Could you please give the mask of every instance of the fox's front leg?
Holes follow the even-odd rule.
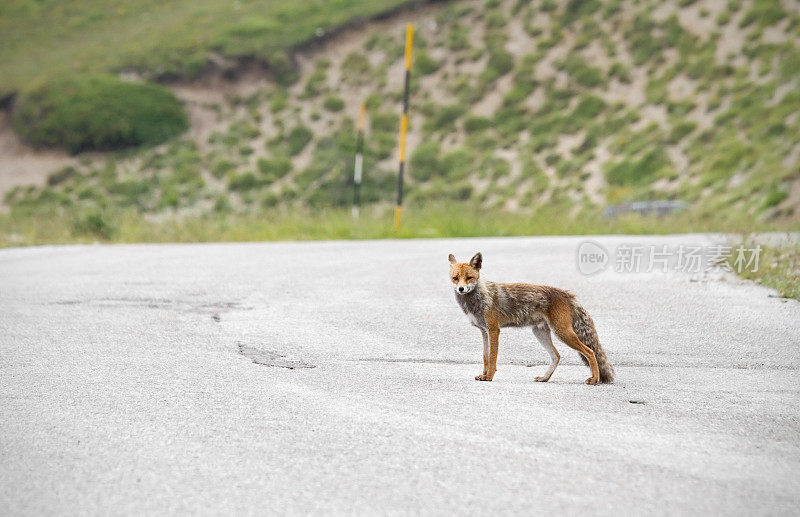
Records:
[[[483,365],[484,365],[482,374],[475,377],[475,380],[486,380],[482,378],[486,376],[489,364],[489,339],[488,332],[484,329],[480,328],[481,333],[483,345]]]
[[[476,377],[476,380],[485,381],[491,381],[497,369],[497,359],[499,344],[499,328],[490,328],[488,332],[488,361],[485,361],[485,369],[484,374]],[[484,354],[486,357],[486,345],[484,348],[485,352]]]

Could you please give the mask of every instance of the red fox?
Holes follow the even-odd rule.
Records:
[[[550,328],[566,344],[580,353],[583,360],[591,368],[591,376],[585,382],[590,385],[613,382],[615,372],[599,342],[596,330],[589,314],[576,302],[573,294],[558,288],[521,283],[497,283],[481,280],[480,273],[483,255],[479,252],[467,263],[458,263],[453,254],[449,255],[451,279],[453,283],[457,302],[474,326],[480,330],[483,338],[483,353],[484,371],[474,379],[481,381],[491,381],[497,369],[497,361],[500,329],[507,327],[532,327],[534,335],[550,355],[551,363],[544,376],[534,378],[538,382],[547,382],[557,367],[560,357],[552,342]]]

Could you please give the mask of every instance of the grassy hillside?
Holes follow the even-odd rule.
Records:
[[[412,20],[417,27],[412,82],[407,200],[420,215],[412,235],[470,234],[469,214],[482,213],[484,228],[502,234],[549,232],[734,230],[798,228],[800,195],[800,8],[797,2],[754,0],[709,1],[611,0],[463,0],[374,23],[331,39],[325,46],[296,53],[296,77],[290,82],[243,77],[204,95],[202,83],[172,84],[185,101],[194,129],[165,145],[140,151],[88,157],[80,165],[54,172],[45,188],[19,188],[5,196],[13,211],[2,225],[19,242],[93,238],[160,240],[149,231],[135,231],[136,224],[152,229],[185,224],[186,234],[173,234],[176,240],[240,238],[264,236],[258,221],[273,221],[279,237],[310,236],[297,226],[328,228],[333,236],[385,236],[395,176],[402,77],[402,48],[405,23]],[[305,3],[306,16],[281,18],[294,4],[272,1],[274,18],[258,27],[255,3],[242,2],[247,36],[222,42],[211,37],[223,28],[163,48],[150,42],[140,48],[138,67],[155,76],[172,62],[212,48],[230,55],[270,56],[280,46],[309,37],[315,23],[334,3]],[[361,101],[369,106],[363,197],[383,223],[368,230],[347,226],[344,214],[351,198],[351,171],[355,142],[354,119]],[[599,214],[610,203],[674,198],[688,203],[688,213],[659,220],[603,221]],[[58,234],[33,236],[31,221],[61,215]],[[103,67],[136,63],[132,53],[114,50]],[[350,14],[380,7],[376,2],[343,2]],[[188,27],[187,10],[158,22]],[[261,46],[254,48],[253,34],[265,35]],[[83,67],[103,63],[86,57]]]
[[[406,0],[335,0],[313,1],[271,0],[186,0],[121,2],[112,0],[5,0],[0,6],[0,96],[25,88],[32,83],[70,72],[135,70],[150,76],[193,75],[203,70],[211,54],[229,57],[247,57],[285,67],[286,52],[294,46],[353,19],[368,17],[410,2]]]

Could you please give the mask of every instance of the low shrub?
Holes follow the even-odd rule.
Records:
[[[108,188],[110,194],[117,196],[117,202],[124,206],[138,204],[140,198],[144,196],[150,192],[152,185],[151,181],[146,178],[141,179],[130,179],[119,182],[112,185]]]
[[[453,23],[447,37],[447,46],[452,51],[467,50],[471,48],[469,36],[468,28],[463,25],[457,23]]]
[[[436,110],[432,116],[426,121],[425,126],[427,130],[435,131],[450,128],[456,120],[468,110],[468,107],[456,102],[455,104],[443,106]]]
[[[371,118],[371,130],[377,133],[395,133],[399,130],[400,118],[396,113],[388,112],[375,112]]]
[[[114,234],[116,230],[115,226],[100,212],[95,210],[91,210],[79,214],[73,221],[73,232],[79,236],[90,236],[103,239],[110,239]]]
[[[226,159],[221,159],[212,165],[210,171],[213,176],[217,178],[222,178],[236,167],[236,163],[230,160]]]
[[[292,156],[299,154],[313,138],[313,132],[308,127],[300,125],[302,126],[297,126],[291,130],[287,137],[288,152]]]
[[[606,105],[604,101],[598,97],[594,96],[587,96],[586,98],[582,99],[573,111],[572,116],[578,119],[585,120],[592,119],[598,116],[604,109]]]
[[[697,125],[694,121],[683,121],[672,128],[669,135],[669,142],[674,144],[679,142],[686,136],[696,129]]]
[[[482,76],[487,82],[491,82],[499,78],[513,70],[515,64],[513,55],[501,48],[491,49],[487,64]]]
[[[482,131],[492,126],[492,120],[486,117],[476,116],[469,116],[464,119],[463,125],[465,132],[472,133]]]
[[[72,166],[67,166],[49,175],[47,179],[47,185],[54,186],[60,184],[70,179],[79,175],[78,171]]]
[[[463,180],[478,169],[479,157],[476,150],[463,146],[445,154],[441,160],[441,176],[448,179],[448,181]]]
[[[441,171],[441,164],[440,160],[441,150],[439,144],[434,141],[429,140],[421,143],[415,148],[410,158],[410,171],[414,178],[420,181],[426,181]]]
[[[329,96],[325,98],[323,104],[323,108],[329,111],[334,112],[338,112],[342,110],[345,106],[345,102],[342,98],[334,96]]]
[[[659,148],[655,148],[645,153],[638,159],[624,159],[620,161],[612,162],[607,163],[605,171],[607,180],[611,185],[645,185],[652,181],[660,170],[671,165],[669,158],[663,149]]]
[[[603,81],[603,76],[601,70],[590,65],[577,54],[572,54],[562,63],[564,70],[580,85],[588,87],[592,87],[599,86]]]
[[[437,71],[440,66],[439,62],[432,58],[428,52],[424,50],[420,50],[417,54],[414,60],[414,67],[423,75],[428,75]]]
[[[19,135],[35,147],[63,147],[74,153],[90,150],[111,150],[134,146],[158,144],[184,131],[188,126],[188,120],[179,101],[167,88],[156,84],[127,82],[111,75],[96,74],[92,75],[80,75],[54,80],[22,96],[13,113],[14,128]]]
[[[288,106],[288,93],[284,90],[279,90],[274,93],[270,101],[270,105],[269,105],[271,113],[278,113],[284,109]]]
[[[286,157],[278,157],[270,159],[260,158],[257,162],[257,166],[259,170],[268,180],[273,181],[283,177],[292,170],[292,163],[290,159]]]
[[[779,185],[772,185],[766,196],[762,205],[763,209],[774,207],[778,205],[786,199],[790,195],[787,189],[783,188]]]
[[[228,182],[228,186],[230,190],[239,191],[247,191],[261,186],[264,184],[264,180],[256,176],[255,172],[250,171],[237,174],[234,173],[229,175]]]
[[[371,70],[371,66],[369,60],[361,53],[353,51],[348,54],[343,61],[341,67],[342,79],[349,84],[359,84],[364,78],[368,76]]]
[[[772,0],[756,0],[748,11],[745,12],[739,24],[739,28],[743,28],[757,21],[760,27],[772,25],[779,22],[785,18],[786,14],[783,10],[779,2]]]
[[[304,96],[308,98],[314,97],[318,95],[323,91],[327,75],[325,68],[321,66],[317,62],[317,67],[313,73],[309,77],[304,87]]]

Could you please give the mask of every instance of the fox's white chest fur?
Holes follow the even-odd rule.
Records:
[[[456,292],[455,296],[458,303],[462,310],[468,317],[472,325],[483,329],[487,328],[484,313],[486,306],[486,289],[484,284],[479,280],[471,290],[465,294],[461,294]]]

